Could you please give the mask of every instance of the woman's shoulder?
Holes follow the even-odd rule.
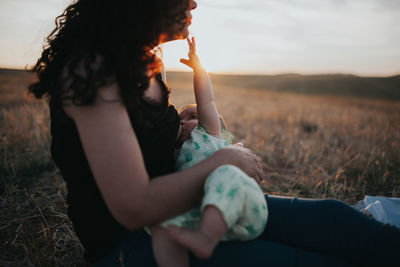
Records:
[[[122,103],[122,100],[120,96],[118,84],[112,75],[104,75],[103,77],[99,77],[105,64],[102,56],[96,55],[95,57],[87,61],[83,58],[77,59],[72,59],[66,64],[61,73],[59,82],[61,90],[63,93],[61,104],[66,114],[72,118],[81,112],[100,105],[114,103]],[[77,103],[85,102],[86,99],[89,104],[85,105],[77,105]],[[79,90],[81,86],[85,86],[85,92]],[[78,79],[80,83],[76,82]],[[89,96],[92,98],[89,100]],[[80,101],[76,101],[77,98]]]

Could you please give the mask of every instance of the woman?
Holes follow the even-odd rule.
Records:
[[[76,0],[57,20],[57,27],[50,35],[41,57],[32,71],[38,73],[39,81],[30,85],[30,91],[38,98],[48,94],[51,118],[52,156],[67,184],[68,192],[68,214],[72,221],[76,232],[86,251],[87,259],[99,266],[156,266],[149,238],[143,230],[143,226],[155,224],[179,214],[193,206],[202,197],[204,180],[211,172],[223,164],[235,165],[258,181],[262,175],[261,165],[257,157],[248,149],[238,146],[223,148],[199,164],[179,172],[173,172],[173,154],[179,123],[179,118],[175,109],[168,101],[168,90],[163,81],[164,76],[161,61],[156,57],[157,45],[168,41],[186,38],[191,19],[191,12],[198,4],[192,0]],[[265,266],[269,264],[275,266],[344,266],[350,263],[361,265],[391,263],[394,259],[394,247],[400,239],[399,230],[376,222],[341,202],[330,200],[304,200],[266,196],[270,214],[265,232],[256,240],[249,242],[221,242],[210,259],[201,261],[191,256],[191,266]]]

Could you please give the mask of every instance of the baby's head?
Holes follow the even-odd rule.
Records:
[[[180,148],[184,141],[188,139],[190,136],[190,134],[194,128],[198,125],[198,118],[197,105],[195,104],[191,104],[183,107],[179,110],[180,124],[176,145],[177,148]],[[226,129],[226,125],[224,119],[220,115],[221,128]]]

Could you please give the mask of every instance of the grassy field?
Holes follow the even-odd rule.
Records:
[[[345,83],[337,76],[318,76],[319,83],[309,82],[317,78],[301,76],[302,81],[288,83],[288,76],[276,77],[214,76],[213,80],[217,104],[228,125],[228,129],[235,133],[237,140],[253,150],[261,157],[265,170],[265,178],[262,186],[264,191],[272,194],[316,198],[335,198],[353,204],[367,194],[400,197],[400,109],[398,76],[386,79],[374,78],[361,78],[361,83],[355,82],[359,77],[350,76],[353,82]],[[56,265],[83,266],[82,250],[66,214],[66,205],[64,201],[66,189],[61,177],[51,161],[49,153],[49,131],[48,110],[45,101],[27,100],[26,87],[35,77],[24,72],[0,70],[0,222],[0,266],[52,266]],[[168,77],[168,84],[172,87],[171,102],[178,107],[194,102],[190,74],[172,73]],[[275,84],[290,84],[287,90],[270,84],[273,77]],[[360,84],[365,84],[365,91],[359,88]],[[340,85],[347,90],[337,89]],[[318,84],[322,87],[318,92]]]

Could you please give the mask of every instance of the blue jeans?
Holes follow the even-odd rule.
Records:
[[[235,241],[219,242],[211,258],[206,260],[199,260],[190,254],[190,266],[253,266],[393,266],[399,266],[400,261],[398,257],[400,245],[400,229],[376,221],[372,219],[343,202],[329,199],[318,200],[271,196],[265,195],[269,211],[268,223],[262,235],[253,241]],[[93,266],[138,266],[153,267],[157,266],[152,250],[151,237],[142,230],[129,233],[123,240],[98,262]]]

